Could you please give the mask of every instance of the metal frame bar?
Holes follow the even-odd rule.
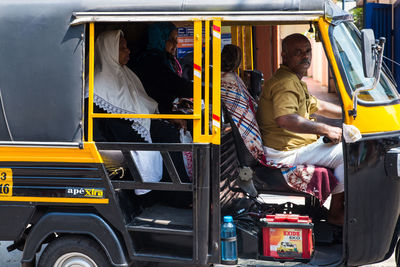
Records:
[[[93,142],[93,102],[94,82],[94,38],[95,34],[94,33],[95,29],[94,24],[92,21],[89,25],[89,83],[88,104],[88,140],[89,142]]]
[[[210,63],[210,21],[206,21],[205,24],[205,77],[204,84],[205,82],[204,99],[205,108],[204,111],[204,135],[210,137],[209,121],[210,107],[209,94],[210,96],[210,69],[209,71]]]
[[[182,182],[176,169],[174,165],[171,157],[169,153],[170,152],[162,151],[161,152],[161,153],[163,161],[164,162],[167,169],[169,175],[172,181],[172,183],[177,184],[182,184]]]
[[[168,233],[169,234],[182,235],[189,236],[193,236],[193,232],[192,230],[174,229],[167,229],[159,227],[159,228],[154,227],[140,226],[128,226],[128,228],[130,231],[141,232],[147,232],[164,234]]]
[[[202,38],[202,20],[194,21],[194,37],[193,35],[194,40],[193,51],[194,52],[193,59],[193,88],[194,92],[193,97],[194,107],[193,112],[196,114],[201,114],[201,100],[202,78],[202,43],[203,45]],[[195,143],[200,139],[201,133],[201,120],[193,120],[193,139]]]
[[[250,43],[250,54],[251,66],[251,70],[254,70],[254,66],[253,49],[253,27],[251,26],[249,26],[249,30],[250,36],[249,35]]]
[[[132,181],[121,181],[115,180],[111,181],[111,182],[115,190],[116,189],[147,189],[151,190],[168,191],[189,191],[187,192],[193,191],[193,187],[194,188],[192,184],[175,184],[167,182],[148,183],[143,183]]]
[[[175,257],[173,258],[168,256],[160,255],[155,256],[154,254],[139,253],[135,253],[132,257],[132,260],[139,261],[159,262],[162,260],[161,262],[164,263],[168,263],[175,264],[173,263],[184,264],[192,264],[193,262],[192,258],[179,257]]]
[[[124,157],[124,161],[126,162],[130,173],[134,180],[140,183],[143,183],[143,180],[141,175],[137,167],[136,163],[132,157],[130,151],[126,150],[123,150],[121,151]]]
[[[44,142],[16,141],[0,141],[0,146],[8,146],[19,147],[17,146],[26,147],[70,147],[74,148],[83,146],[82,145],[82,143],[74,142],[68,143],[70,142]]]
[[[267,22],[278,21],[282,22],[283,21],[292,22],[316,20],[321,16],[325,14],[323,10],[319,11],[253,11],[211,12],[74,12],[75,19],[69,25],[76,25],[93,22],[119,22],[160,21],[189,21],[198,20],[211,21],[217,17],[224,21],[263,21]]]
[[[239,38],[239,27],[241,26],[232,26],[231,29],[231,34],[232,44],[233,44],[240,47]],[[236,71],[236,72],[239,76],[240,70],[240,68],[239,65]]]
[[[286,22],[289,23],[305,23],[311,21],[317,21],[319,17],[323,15],[323,12],[318,14],[310,14],[288,15],[258,15],[250,16],[246,15],[238,16],[218,16],[222,21],[241,22],[252,22],[253,24],[256,22],[264,22],[279,23],[281,24]],[[127,16],[123,17],[117,16],[103,16],[99,17],[89,16],[79,18],[70,23],[71,26],[94,22],[145,22],[168,21],[172,21],[176,22],[181,21],[193,21],[195,17],[191,16],[170,16],[167,15],[163,16]],[[205,16],[199,16],[195,19],[202,20],[213,20],[215,17]]]
[[[246,44],[245,36],[246,34],[246,26],[240,26],[241,30],[241,41],[242,59],[242,80],[244,76],[244,71],[246,68],[246,51],[247,53]]]
[[[156,151],[192,151],[195,144],[170,143],[150,143],[118,142],[96,142],[96,147],[100,150],[133,150]]]
[[[122,152],[125,161],[132,176],[133,180],[123,181],[113,180],[112,183],[114,188],[129,189],[142,189],[163,190],[192,191],[194,187],[189,183],[183,183],[179,175],[169,154],[170,151],[190,151],[194,154],[200,148],[190,144],[163,144],[131,143],[98,142],[100,143],[96,143],[98,150],[118,150]],[[160,182],[154,183],[144,182],[131,155],[131,151],[139,151],[137,150],[154,151],[160,151],[165,165],[172,182]],[[194,163],[196,160],[194,156]]]
[[[210,197],[210,168],[211,160],[210,149],[200,149],[199,147],[195,147],[193,153],[193,160],[196,164],[193,173],[194,177],[193,206],[193,226],[194,236],[193,259],[196,263],[205,264],[208,262],[209,227]]]
[[[213,99],[212,106],[212,143],[218,145],[221,143],[220,137],[221,129],[221,96],[220,98],[221,92],[221,20],[214,19],[213,24],[213,79],[212,84],[213,82],[212,99]]]
[[[180,115],[172,114],[119,114],[99,113],[93,113],[91,118],[144,118],[165,119],[200,119],[202,115],[198,114],[189,115],[185,114]]]
[[[210,190],[211,198],[211,205],[213,208],[211,212],[210,229],[211,244],[210,249],[210,261],[215,263],[219,263],[221,255],[220,250],[221,246],[220,241],[221,214],[220,207],[220,163],[220,146],[212,145],[211,150],[211,169],[210,171],[211,177],[218,177],[218,179],[211,179],[211,192]]]
[[[89,12],[75,12],[71,13],[76,17],[89,16],[95,17],[100,16],[147,16],[151,15],[154,16],[190,16],[211,16],[215,19],[215,16],[238,15],[292,15],[319,15],[324,14],[324,10],[317,10],[313,11],[144,11],[122,12]]]
[[[195,263],[198,259],[198,253],[199,231],[198,233],[199,224],[198,220],[199,216],[198,202],[199,198],[198,196],[199,192],[198,190],[199,184],[198,178],[200,177],[199,172],[200,167],[199,164],[195,164],[197,165],[193,165],[193,184],[194,188],[193,195],[192,219],[193,225],[193,241],[192,254],[193,260]],[[193,153],[193,162],[194,162],[198,163],[199,161],[197,150]]]

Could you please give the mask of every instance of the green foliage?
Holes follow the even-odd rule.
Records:
[[[352,14],[354,18],[354,23],[360,31],[362,29],[364,25],[363,24],[363,8],[361,7],[357,8],[355,8],[350,11]]]

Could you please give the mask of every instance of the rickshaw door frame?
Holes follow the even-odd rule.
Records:
[[[89,93],[88,100],[88,142],[93,142],[93,118],[140,118],[163,119],[193,119],[193,143],[211,143],[216,145],[220,145],[221,113],[220,91],[221,81],[221,19],[213,18],[205,21],[205,58],[204,75],[202,67],[202,57],[203,37],[202,39],[203,20],[194,20],[194,44],[193,75],[194,79],[193,94],[194,110],[193,114],[122,114],[94,113],[93,108],[94,80],[94,57],[95,27],[94,22],[89,23],[89,78],[88,89]],[[210,41],[212,41],[212,64],[213,68],[212,83],[212,109],[210,110],[210,68]],[[212,21],[212,29],[213,33],[212,40],[210,40],[210,21]],[[205,92],[202,97],[202,88],[203,76],[204,76]],[[202,99],[204,97],[204,113],[202,116]],[[212,121],[212,128],[210,134],[210,121]],[[210,112],[212,115],[210,120]]]

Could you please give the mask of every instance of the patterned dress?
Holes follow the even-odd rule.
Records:
[[[223,73],[221,81],[221,98],[235,123],[244,142],[247,148],[254,158],[258,160],[262,164],[266,165],[266,159],[264,154],[261,136],[257,122],[255,117],[257,106],[256,102],[249,93],[242,80],[238,77],[236,73],[228,72],[230,73]]]

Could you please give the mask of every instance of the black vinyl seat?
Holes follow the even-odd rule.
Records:
[[[224,117],[231,126],[237,155],[239,164],[239,167],[249,167],[253,170],[252,180],[255,187],[258,193],[288,195],[295,196],[312,197],[311,195],[294,189],[288,185],[284,177],[279,169],[270,168],[259,163],[251,154],[244,143],[239,131],[230,114],[223,103],[222,105],[224,114]]]
[[[258,192],[266,194],[266,193],[287,195],[300,196],[312,196],[308,194],[294,189],[288,185],[285,179],[282,174],[280,169],[269,168],[265,166],[260,165],[254,168],[255,174],[253,177],[253,181]]]

